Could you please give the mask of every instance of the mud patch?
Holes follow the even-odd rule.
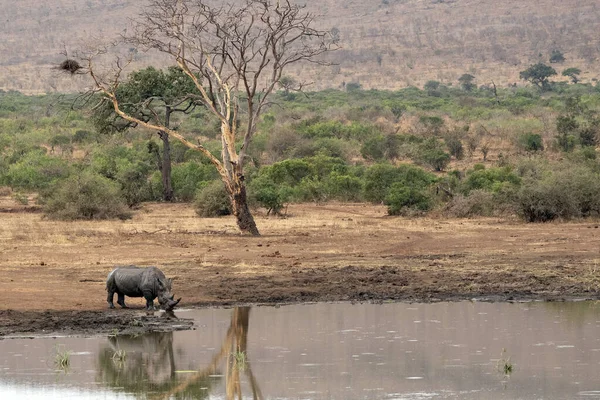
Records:
[[[188,319],[181,319],[167,313],[147,313],[138,310],[90,311],[63,311],[25,312],[10,310],[0,310],[0,338],[16,334],[20,336],[57,335],[82,335],[86,336],[104,334],[128,334],[132,335],[153,332],[164,332],[182,330],[188,330],[193,328],[193,321]]]

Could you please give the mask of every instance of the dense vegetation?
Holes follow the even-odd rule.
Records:
[[[303,94],[284,89],[273,98],[273,105],[263,117],[249,155],[252,160],[247,178],[249,194],[255,206],[276,214],[282,213],[288,202],[362,201],[386,204],[392,215],[420,215],[431,211],[457,217],[481,215],[518,215],[528,222],[596,216],[600,213],[600,163],[596,158],[600,120],[600,86],[577,83],[547,83],[525,88],[475,87],[472,76],[465,73],[453,88],[431,80],[422,90],[412,87],[397,91],[361,90],[359,85],[347,86],[345,91],[331,90]],[[129,210],[147,201],[160,201],[163,197],[160,151],[163,144],[156,133],[139,129],[111,130],[85,105],[81,105],[75,96],[53,95],[32,97],[13,92],[1,92],[0,97],[0,186],[10,187],[14,198],[27,202],[25,194],[36,193],[48,216],[59,218],[128,218]],[[200,216],[221,215],[229,213],[215,170],[202,155],[176,142],[171,144],[172,182],[175,201],[194,202]],[[174,115],[171,124],[193,141],[200,136],[209,139],[207,147],[215,153],[219,147],[218,125],[204,109],[198,107],[189,114]]]

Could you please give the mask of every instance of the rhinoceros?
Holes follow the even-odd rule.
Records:
[[[146,307],[149,311],[154,309],[154,299],[157,298],[162,308],[169,311],[173,309],[178,304],[181,299],[175,300],[171,293],[171,286],[172,280],[165,277],[164,273],[154,266],[145,268],[141,268],[136,266],[122,266],[116,268],[108,274],[106,285],[106,289],[108,293],[107,300],[110,308],[114,308],[113,302],[114,294],[117,293],[118,297],[117,303],[124,308],[128,308],[125,303],[124,296],[135,297],[144,297],[146,300]]]

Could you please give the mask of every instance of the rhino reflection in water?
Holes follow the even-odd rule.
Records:
[[[258,383],[253,374],[250,363],[247,359],[243,367],[236,366],[233,355],[243,353],[247,358],[247,347],[250,307],[240,307],[233,310],[229,328],[222,341],[220,349],[214,353],[209,363],[202,366],[192,374],[177,374],[175,354],[181,352],[181,347],[174,353],[173,346],[173,333],[154,333],[138,336],[120,336],[110,337],[108,345],[99,352],[99,360],[98,377],[99,381],[116,390],[139,394],[141,399],[150,396],[156,399],[205,399],[210,397],[211,389],[224,375],[226,400],[242,399],[241,373],[246,374],[252,394],[250,398],[257,400],[263,399]],[[123,362],[116,356],[117,352],[126,352]],[[219,371],[221,365],[225,366],[225,375]],[[193,349],[184,349],[187,353]]]
[[[154,309],[154,299],[157,298],[162,308],[166,310],[172,310],[179,302],[181,298],[176,301],[171,293],[172,280],[165,277],[164,273],[155,267],[142,268],[134,266],[117,267],[108,274],[106,285],[106,289],[108,293],[107,300],[110,308],[114,308],[113,300],[115,292],[118,297],[117,303],[123,308],[127,308],[124,299],[125,296],[132,297],[144,297],[146,300],[146,307],[149,311]]]
[[[156,332],[140,336],[118,336],[110,337],[108,344],[100,350],[99,355],[98,380],[117,391],[139,394],[144,398],[146,394],[152,393],[156,396],[171,392],[180,384],[176,372],[176,367],[173,346],[173,332]],[[203,399],[208,397],[208,390],[218,378],[205,376],[188,386],[185,391],[180,393],[176,398]],[[122,360],[115,356],[118,350],[127,353]]]

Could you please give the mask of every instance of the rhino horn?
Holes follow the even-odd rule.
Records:
[[[177,301],[170,299],[166,307],[167,310],[173,310],[174,307],[180,302],[181,298],[177,299],[179,300],[175,300]]]

